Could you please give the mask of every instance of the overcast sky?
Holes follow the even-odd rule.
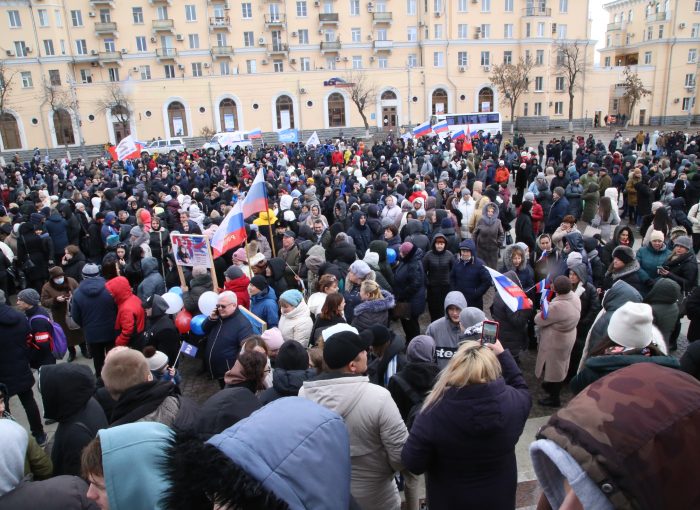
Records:
[[[598,49],[604,47],[606,29],[608,21],[608,15],[606,10],[602,7],[604,3],[609,3],[610,0],[590,0],[590,12],[588,17],[592,19],[591,38],[598,41],[596,47]],[[595,62],[599,63],[599,54],[596,50],[595,55]]]

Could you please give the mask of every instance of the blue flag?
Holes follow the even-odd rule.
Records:
[[[180,352],[181,352],[191,357],[195,357],[197,353],[198,349],[197,347],[186,342],[182,342],[181,349],[180,347]]]

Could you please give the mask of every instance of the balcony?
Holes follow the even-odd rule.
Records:
[[[375,40],[373,43],[374,52],[391,52],[393,48],[393,40]]]
[[[117,31],[117,22],[95,22],[95,31],[96,35],[114,35]]]
[[[230,17],[226,16],[222,17],[209,17],[209,28],[212,30],[220,29],[227,30],[231,30],[231,22]]]
[[[231,58],[234,54],[234,50],[232,46],[212,46],[211,53],[213,58]]]
[[[174,19],[162,19],[160,20],[152,20],[152,28],[154,32],[174,32]]]
[[[341,41],[325,41],[320,43],[320,49],[321,53],[338,53],[341,49]]]
[[[623,26],[623,22],[617,22],[613,23],[609,23],[607,26],[607,30],[608,32],[622,30]]]
[[[551,16],[551,8],[545,8],[533,6],[522,8],[522,16],[528,16],[547,17]]]
[[[90,0],[90,6],[93,7],[97,8],[102,7],[114,8],[115,6],[115,1],[113,0]]]
[[[331,24],[338,25],[339,23],[339,17],[338,13],[320,13],[319,16],[319,23],[323,25],[324,24]]]
[[[280,27],[284,27],[286,24],[286,14],[277,14],[275,15],[267,14],[264,16],[264,20],[266,28]]]
[[[165,48],[156,48],[156,56],[159,61],[175,60],[178,56],[178,52],[176,48],[167,47]]]
[[[149,4],[153,6],[166,5],[171,6],[172,4],[172,0],[149,0]]]
[[[373,24],[392,24],[393,20],[392,12],[374,12],[372,16],[373,20]]]
[[[663,11],[650,14],[646,17],[647,23],[660,22],[671,20],[670,11]]]
[[[267,53],[269,57],[278,56],[283,56],[288,54],[288,45],[281,43],[274,43],[267,46]]]
[[[117,62],[121,62],[122,58],[122,53],[117,51],[106,51],[104,52],[99,52],[98,56],[98,60],[100,64],[113,63]]]

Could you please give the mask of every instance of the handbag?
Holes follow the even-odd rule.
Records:
[[[396,320],[397,319],[410,319],[411,315],[411,304],[408,302],[396,302],[394,307],[392,310],[392,319]]]
[[[26,242],[23,236],[21,236],[22,242],[23,243],[27,258],[22,265],[22,270],[26,272],[27,271],[32,270],[35,266],[34,262],[32,261],[30,257],[29,252],[26,246]]]
[[[77,330],[81,327],[76,323],[72,317],[72,299],[70,299],[67,304],[65,319],[66,324],[69,330]]]

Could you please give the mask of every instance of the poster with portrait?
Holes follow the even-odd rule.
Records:
[[[170,235],[175,261],[178,266],[202,266],[209,267],[212,263],[211,255],[208,238],[203,235],[179,234],[174,233]]]

